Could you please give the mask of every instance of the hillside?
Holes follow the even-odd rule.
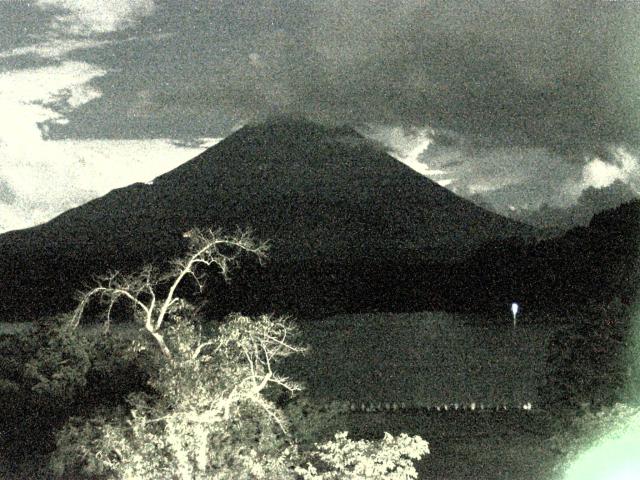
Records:
[[[8,313],[26,309],[34,314],[45,310],[43,302],[67,306],[70,292],[91,274],[110,268],[130,270],[146,262],[158,263],[177,254],[184,246],[183,232],[194,226],[221,228],[227,231],[251,227],[256,238],[271,241],[270,257],[276,271],[285,267],[287,277],[300,268],[291,263],[343,266],[348,263],[366,263],[370,269],[383,264],[410,265],[419,262],[448,262],[467,255],[484,242],[515,236],[532,237],[536,230],[481,209],[401,164],[350,128],[331,128],[300,120],[282,119],[243,128],[185,164],[155,179],[152,184],[133,184],[66,212],[43,225],[0,235],[0,280],[4,286],[3,308]]]

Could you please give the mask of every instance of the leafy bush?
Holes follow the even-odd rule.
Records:
[[[33,455],[48,455],[55,447],[55,433],[73,415],[92,416],[97,408],[122,404],[129,393],[145,389],[146,379],[137,359],[124,355],[126,346],[130,344],[132,339],[100,331],[70,328],[71,316],[67,314],[41,320],[30,330],[0,337],[0,408],[3,414],[0,418],[0,451],[14,463],[25,461],[31,463]]]
[[[629,323],[629,310],[617,299],[605,307],[592,309],[579,315],[573,323],[558,330],[548,345],[547,368],[548,374],[546,381],[540,392],[544,403],[550,406],[561,406],[574,407],[586,404],[595,405],[611,405],[621,398],[623,387],[628,374],[625,359],[625,352]]]
[[[298,349],[284,348],[276,340],[288,335],[294,337],[292,329],[285,321],[276,322],[267,317],[252,321],[246,317],[236,316],[220,328],[218,336],[204,340],[195,326],[183,320],[169,325],[165,335],[166,344],[172,353],[171,361],[166,359],[158,352],[156,362],[147,363],[158,367],[150,373],[152,394],[134,394],[129,397],[129,412],[124,417],[119,410],[107,418],[101,417],[82,425],[76,419],[62,431],[58,439],[59,448],[53,460],[56,471],[82,471],[92,474],[108,474],[116,478],[170,478],[176,471],[178,478],[209,478],[213,471],[220,478],[235,478],[252,464],[260,465],[270,478],[282,478],[282,461],[278,460],[288,446],[278,427],[286,421],[261,390],[281,384],[294,389],[285,379],[276,376],[271,369],[278,359]]]
[[[427,453],[426,443],[418,437],[401,436],[396,439],[388,435],[380,442],[365,441],[353,442],[342,433],[333,441],[317,446],[317,452],[307,444],[312,438],[293,434],[305,430],[303,425],[292,422],[274,402],[278,390],[296,391],[298,387],[288,379],[277,375],[273,369],[280,359],[304,350],[283,340],[296,338],[296,329],[289,321],[265,316],[255,319],[235,315],[220,327],[215,337],[203,338],[197,328],[188,322],[176,322],[167,329],[166,344],[174,354],[171,361],[166,360],[150,377],[154,395],[136,394],[129,397],[130,411],[126,415],[120,410],[85,421],[77,418],[68,423],[57,437],[58,448],[52,459],[52,469],[59,475],[84,473],[89,476],[150,479],[173,478],[205,479],[268,478],[398,478],[414,478],[412,461]],[[316,462],[319,466],[298,467],[305,461]],[[334,456],[343,449],[343,462]],[[358,476],[366,470],[368,476]]]
[[[418,436],[412,437],[405,434],[395,437],[386,432],[382,442],[374,442],[362,440],[354,441],[347,438],[347,432],[335,433],[335,440],[316,445],[318,450],[311,454],[311,458],[316,461],[317,466],[309,462],[306,467],[297,467],[296,472],[301,475],[303,480],[407,480],[416,479],[418,474],[412,461],[421,459],[424,455],[429,453],[428,443],[423,440]]]
[[[39,346],[34,353],[33,357],[26,363],[24,373],[25,379],[31,383],[33,392],[37,394],[40,399],[49,399],[49,401],[67,403],[73,399],[86,384],[86,375],[91,366],[92,354],[92,346],[90,341],[75,329],[70,327],[67,318],[59,317],[50,322],[44,322],[34,336],[35,344]]]
[[[339,429],[343,422],[342,417],[344,412],[340,407],[339,402],[333,401],[327,401],[320,399],[312,399],[304,395],[297,395],[289,400],[283,407],[283,413],[289,421],[291,433],[302,446],[311,447],[317,442],[328,441],[332,439],[335,432]]]
[[[278,362],[289,355],[302,353],[307,349],[297,344],[298,330],[289,319],[264,315],[256,319],[234,314],[207,334],[193,319],[194,310],[185,302],[173,296],[179,283],[190,274],[200,286],[203,278],[195,269],[198,264],[217,265],[224,274],[229,261],[235,257],[221,251],[218,246],[237,247],[260,253],[262,248],[243,236],[237,240],[217,237],[215,233],[194,231],[184,235],[192,240],[192,248],[187,256],[174,262],[174,270],[160,276],[149,266],[138,275],[124,277],[114,273],[104,277],[101,284],[87,293],[69,324],[72,328],[78,325],[84,306],[95,295],[107,303],[109,312],[117,299],[126,298],[132,302],[145,336],[129,345],[125,358],[144,369],[149,377],[148,390],[129,394],[127,408],[108,406],[91,418],[73,418],[58,434],[56,451],[51,459],[51,468],[60,476],[84,474],[93,478],[178,479],[247,479],[344,478],[417,478],[411,462],[428,453],[428,445],[419,437],[386,435],[381,442],[351,441],[344,432],[330,442],[312,447],[302,425],[294,425],[277,402],[283,394],[293,395],[302,388],[297,383],[277,373]],[[66,330],[62,329],[62,336],[53,347],[62,347],[61,353],[50,352],[54,362],[50,370],[36,360],[34,371],[43,388],[57,389],[56,380],[75,385],[86,369],[81,361],[80,374],[66,361],[76,351],[67,345]],[[166,299],[157,298],[154,288],[160,279],[174,279]],[[81,341],[78,350],[85,351]]]

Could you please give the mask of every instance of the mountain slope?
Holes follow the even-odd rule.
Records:
[[[481,243],[511,236],[533,236],[534,229],[483,210],[422,176],[375,147],[354,131],[347,128],[328,128],[304,121],[281,119],[277,121],[243,128],[192,160],[159,177],[151,184],[136,184],[117,190],[69,211],[40,226],[0,236],[0,281],[4,284],[6,308],[10,311],[27,298],[33,299],[34,312],[41,310],[43,301],[66,295],[79,278],[110,268],[134,268],[144,262],[157,262],[177,254],[184,246],[183,232],[194,226],[222,228],[228,231],[251,227],[256,237],[271,242],[270,258],[276,263],[324,259],[335,264],[360,259],[383,263],[405,260],[410,257],[427,261],[446,261],[466,255]]]

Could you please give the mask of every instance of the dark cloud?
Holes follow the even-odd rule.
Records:
[[[17,198],[15,193],[8,182],[0,178],[0,203],[7,204],[14,204]]]
[[[10,48],[17,48],[29,45],[39,38],[43,33],[43,29],[53,17],[56,12],[37,9],[29,2],[21,0],[0,1],[0,51]]]
[[[256,2],[203,1],[179,2],[160,1],[155,15],[145,21],[138,32],[141,36],[165,33],[172,35],[156,41],[129,42],[76,53],[78,58],[111,67],[112,73],[96,82],[105,92],[104,98],[80,109],[59,135],[104,136],[109,130],[143,136],[163,134],[174,136],[184,133],[213,136],[226,133],[234,124],[274,113],[299,112],[322,121],[426,126],[463,135],[482,147],[522,146],[544,147],[574,159],[589,154],[606,154],[608,144],[639,144],[640,106],[640,72],[638,46],[640,35],[640,5],[635,2],[575,1],[505,2],[501,0],[479,2],[403,1],[371,2],[367,0],[296,2],[278,1]]]
[[[614,208],[623,203],[638,198],[638,194],[627,184],[620,180],[616,180],[608,186],[600,188],[590,187],[586,188],[581,194],[576,203],[576,208],[588,211],[592,214],[602,210]]]

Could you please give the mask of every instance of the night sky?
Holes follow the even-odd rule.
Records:
[[[0,231],[29,226],[122,185],[151,179],[185,161],[247,122],[282,113],[297,113],[328,124],[351,124],[367,135],[384,142],[395,156],[453,191],[501,213],[523,218],[545,205],[549,217],[567,207],[597,210],[640,192],[640,3],[629,1],[436,1],[298,1],[50,0],[28,1],[0,0]]]

